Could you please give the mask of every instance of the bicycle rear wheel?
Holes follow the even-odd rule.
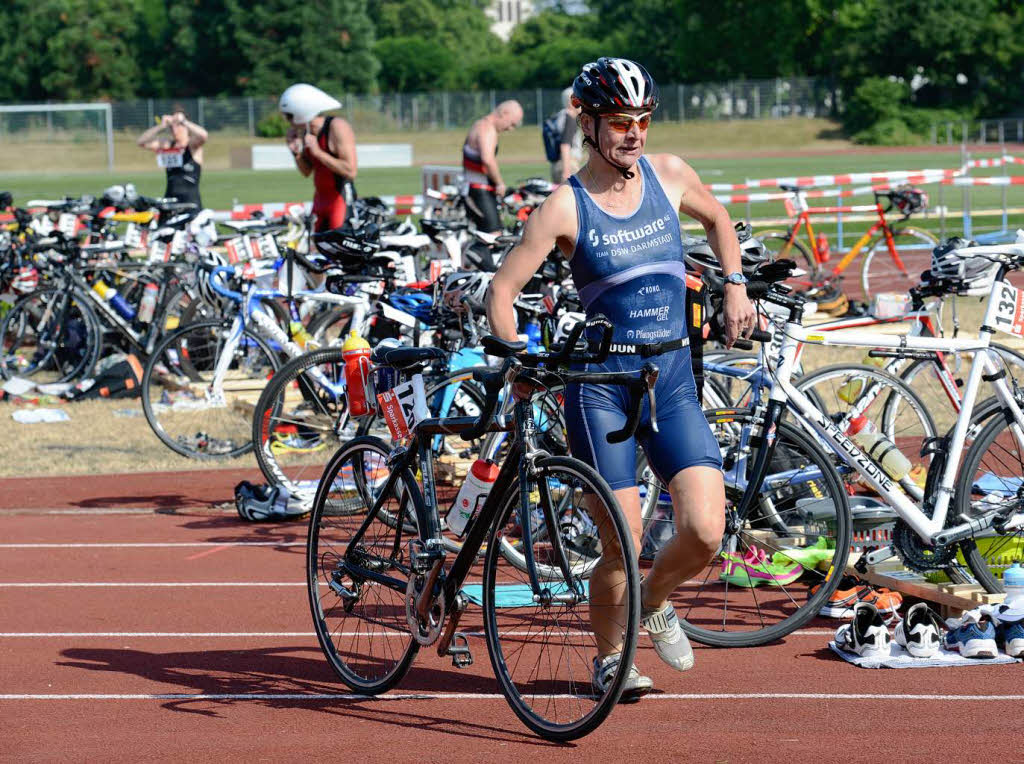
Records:
[[[419,648],[410,631],[406,617],[405,592],[411,572],[405,542],[417,536],[406,531],[410,523],[395,522],[396,518],[414,517],[423,503],[413,476],[408,470],[389,485],[388,446],[377,438],[361,437],[348,442],[330,460],[324,472],[313,505],[307,539],[307,586],[311,612],[320,646],[332,669],[351,689],[370,695],[384,692],[402,680]]]
[[[7,313],[0,324],[0,378],[33,377],[37,383],[57,383],[77,380],[90,375],[101,353],[102,341],[101,326],[85,295],[63,289],[47,288],[38,290],[20,298]]]
[[[341,347],[311,351],[291,360],[279,369],[259,397],[252,418],[252,441],[257,462],[266,480],[271,484],[285,487],[291,495],[312,498],[317,486],[325,457],[336,449],[342,440],[355,434],[353,427],[346,433],[340,428],[347,423],[346,399],[342,390],[344,361]],[[334,388],[324,386],[321,380],[314,377],[315,371]]]
[[[861,283],[866,300],[871,300],[877,293],[889,291],[905,292],[920,281],[921,274],[930,268],[932,251],[938,242],[932,234],[917,228],[908,227],[892,231],[894,246],[902,264],[902,268],[896,262],[889,250],[885,237],[880,237],[874,241],[865,257],[861,273]]]
[[[1011,516],[1024,510],[1024,435],[1009,411],[991,417],[966,453],[958,478],[951,513],[956,517],[978,518],[997,510]],[[994,530],[960,543],[960,552],[978,582],[989,592],[1003,592],[1002,573],[1015,562],[1024,563],[1024,528],[1017,528],[1000,535]]]
[[[687,635],[701,643],[724,647],[746,647],[764,644],[787,635],[814,617],[837,587],[848,558],[852,529],[847,495],[828,455],[805,433],[783,421],[778,424],[775,451],[764,478],[756,485],[750,482],[755,456],[763,445],[751,446],[750,431],[755,422],[750,410],[730,409],[705,412],[723,454],[727,522],[721,550],[705,568],[671,595]],[[750,516],[741,519],[735,514],[746,491],[757,492]]]
[[[268,379],[278,369],[278,356],[262,338],[245,330],[231,352],[231,358],[224,358],[232,325],[222,321],[208,321],[191,324],[167,336],[158,343],[146,364],[142,380],[141,395],[144,413],[153,431],[165,445],[181,455],[202,460],[238,457],[252,450],[252,418],[255,405]]]
[[[519,534],[521,487],[517,479],[505,495],[491,531],[484,564],[482,595],[488,652],[501,689],[516,715],[532,730],[546,739],[563,741],[583,737],[602,723],[619,699],[634,656],[639,619],[640,591],[631,535],[614,495],[600,476],[585,464],[569,457],[546,457],[536,461],[536,475],[525,493],[536,492],[540,501],[557,502],[557,495],[568,495],[578,514],[588,516],[601,528],[599,547],[581,550],[569,529],[561,529],[560,537],[572,575],[568,584],[564,576],[541,578],[542,600],[535,602],[529,574],[507,561],[499,542],[506,532]],[[622,655],[615,676],[602,692],[591,684],[594,657],[616,652]],[[533,545],[538,561],[553,566],[550,538]],[[596,613],[602,637],[596,636],[592,619]],[[590,567],[589,583],[579,572]],[[588,564],[594,555],[597,564]]]

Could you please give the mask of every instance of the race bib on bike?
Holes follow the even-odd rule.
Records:
[[[156,156],[158,166],[164,169],[182,168],[183,164],[184,148],[157,149]]]
[[[271,234],[265,234],[256,241],[254,249],[259,252],[258,258],[263,259],[276,260],[280,254],[278,246],[275,237]]]
[[[78,219],[76,215],[72,213],[63,213],[58,217],[57,229],[66,237],[71,238],[75,235],[78,225]]]
[[[228,262],[233,265],[247,259],[246,243],[244,237],[236,237],[225,242],[225,249]]]
[[[124,240],[125,245],[133,249],[142,249],[146,248],[148,240],[148,229],[142,227],[134,223],[129,223],[126,229]]]
[[[425,390],[422,375],[417,374],[409,381],[377,395],[377,399],[380,411],[394,440],[403,440],[409,437],[416,424],[429,416],[429,411],[426,404]]]
[[[1024,337],[1024,295],[1021,290],[1008,284],[1004,283],[1000,287],[997,297],[995,316],[995,329],[1020,337]]]

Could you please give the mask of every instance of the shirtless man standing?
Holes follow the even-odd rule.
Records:
[[[470,217],[480,232],[497,233],[502,229],[498,212],[498,200],[504,196],[506,189],[496,159],[498,147],[498,134],[522,125],[523,108],[516,100],[508,100],[501,103],[490,113],[475,122],[469,130],[463,146],[463,165],[465,180],[468,187],[466,191],[466,204]]]

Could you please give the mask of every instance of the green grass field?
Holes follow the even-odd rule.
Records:
[[[959,148],[865,150],[846,141],[835,123],[826,120],[792,119],[784,120],[671,123],[654,123],[647,142],[649,152],[669,151],[688,158],[706,183],[738,183],[747,179],[852,172],[955,167],[962,161]],[[144,194],[159,195],[164,191],[164,175],[153,166],[152,156],[134,146],[134,136],[118,135],[115,148],[117,171],[100,170],[105,157],[101,147],[78,144],[59,145],[14,141],[0,145],[0,168],[24,170],[0,172],[0,190],[11,190],[18,205],[29,200],[99,192],[111,183],[132,181]],[[257,171],[229,169],[229,149],[254,143],[276,143],[242,136],[214,134],[207,145],[202,187],[204,204],[215,209],[228,209],[232,204],[308,200],[312,195],[312,181],[292,171]],[[503,135],[499,157],[507,183],[534,175],[547,176],[549,166],[540,159],[541,141],[537,127],[528,127]],[[367,142],[412,142],[416,163],[459,164],[462,130],[357,136]],[[358,175],[357,186],[360,195],[416,194],[422,191],[420,167],[397,169],[365,169]],[[933,208],[947,207],[945,234],[961,232],[962,188],[926,185]],[[782,218],[785,214],[782,202],[730,205],[733,218]],[[1003,208],[1002,188],[972,188],[970,203],[973,210]],[[1024,208],[1024,187],[1009,187],[1006,199],[1009,208]],[[1002,228],[1001,217],[978,217],[974,224],[977,231]],[[869,223],[848,223],[843,230],[853,235],[865,229]],[[940,233],[940,220],[933,213],[922,223]],[[870,203],[870,195],[845,200],[846,205]],[[999,150],[975,151],[974,157],[997,156]],[[1002,174],[1002,169],[974,170],[975,175]],[[1024,215],[1013,215],[1009,225],[1024,224]],[[835,225],[821,224],[821,231],[835,233]]]

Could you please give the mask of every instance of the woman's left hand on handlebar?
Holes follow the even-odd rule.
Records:
[[[748,338],[756,326],[757,315],[753,305],[747,295],[744,287],[728,285],[725,289],[724,312],[726,336],[726,346],[730,348],[738,337]]]

